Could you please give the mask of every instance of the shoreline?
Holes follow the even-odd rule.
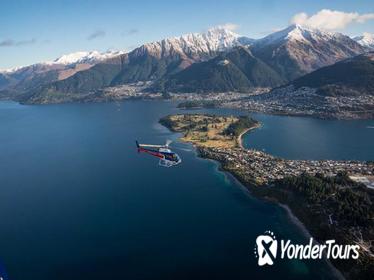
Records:
[[[359,174],[371,174],[373,166],[369,163],[363,162],[341,161],[331,162],[327,160],[318,162],[302,160],[284,160],[259,151],[243,148],[243,137],[249,131],[261,127],[261,123],[257,121],[247,128],[243,127],[241,132],[236,137],[235,141],[236,145],[231,147],[225,147],[221,144],[208,146],[205,145],[205,138],[200,142],[195,139],[192,142],[185,139],[181,141],[191,143],[200,158],[216,162],[218,167],[217,170],[229,175],[230,178],[234,178],[240,187],[248,190],[250,195],[257,199],[271,202],[282,208],[287,214],[289,221],[296,226],[307,239],[311,237],[315,240],[328,240],[322,237],[326,229],[323,216],[317,218],[314,212],[309,209],[299,209],[297,194],[289,190],[282,188],[281,189],[270,187],[291,174],[298,180],[305,173],[299,173],[306,168],[311,172],[317,172],[304,175],[311,177],[301,178],[307,182],[315,182],[309,180],[319,180],[317,184],[325,184],[323,174],[326,173],[332,178],[338,178],[332,176],[345,176],[339,173],[342,168],[346,168],[350,172],[359,172]],[[346,267],[325,258],[325,261],[337,279],[343,279],[350,274]],[[172,131],[176,131],[175,127],[179,128],[178,132],[187,133],[180,128],[180,124],[172,123],[163,124]],[[339,231],[339,235],[333,235],[341,241],[346,239],[345,232]],[[360,272],[360,264],[357,263],[353,265],[353,273],[357,275],[357,271]],[[321,174],[322,177],[315,178],[313,174]],[[198,132],[200,127],[194,127]],[[300,197],[301,201],[304,201],[304,197]],[[336,230],[333,228],[331,234]],[[367,273],[366,268],[363,273]],[[233,137],[228,140],[232,141]]]
[[[313,243],[319,244],[309,231],[305,225],[293,212],[289,206],[278,201],[275,201],[265,196],[257,195],[250,186],[247,185],[243,182],[235,174],[224,168],[222,164],[219,160],[207,157],[203,157],[199,152],[199,147],[194,144],[190,143],[194,149],[196,156],[201,159],[210,161],[216,164],[216,172],[222,172],[224,175],[229,177],[234,183],[238,185],[243,192],[247,195],[264,202],[264,201],[275,205],[281,208],[285,211],[288,218],[290,222],[296,226],[300,231],[302,235],[308,239],[313,238]],[[325,258],[323,259],[333,274],[336,278],[342,280],[346,279],[343,274],[338,268],[333,265],[331,261]],[[253,129],[255,128],[251,128],[246,131]]]
[[[217,166],[216,171],[224,173],[225,176],[229,176],[236,184],[238,184],[241,190],[246,192],[248,196],[249,195],[256,199],[270,203],[274,204],[284,210],[290,222],[296,226],[300,231],[302,235],[308,239],[313,238],[313,242],[316,244],[319,244],[315,237],[312,235],[306,226],[294,213],[289,206],[285,204],[266,196],[261,195],[256,193],[252,187],[247,185],[234,173],[229,170],[225,169],[221,162],[216,159],[201,156],[198,146],[193,144],[196,156],[202,159],[214,162]],[[333,265],[331,261],[325,258],[323,259],[331,271],[334,276],[338,279],[342,280],[346,279],[341,271],[337,267]]]
[[[313,243],[316,244],[320,244],[311,234],[303,222],[300,220],[298,218],[292,211],[288,205],[279,202],[275,203],[281,208],[285,210],[290,221],[299,228],[304,236],[308,238],[308,239],[313,238]],[[326,259],[324,259],[326,263],[333,272],[338,279],[345,279],[345,278],[340,270],[335,267],[331,262],[330,260]]]
[[[237,140],[238,144],[240,148],[246,150],[246,149],[243,145],[243,136],[248,132],[252,130],[254,130],[259,128],[263,125],[259,122],[255,126],[248,128],[244,130],[238,135]]]

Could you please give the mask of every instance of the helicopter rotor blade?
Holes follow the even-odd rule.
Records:
[[[166,140],[166,142],[165,146],[168,147],[169,147],[169,146],[172,142],[172,140],[168,140],[170,139]]]

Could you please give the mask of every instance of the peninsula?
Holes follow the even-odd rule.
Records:
[[[374,238],[374,190],[350,178],[373,178],[374,166],[372,162],[322,160],[318,161],[296,160],[289,160],[278,158],[260,151],[244,149],[241,145],[241,136],[250,129],[254,129],[260,126],[259,122],[249,117],[220,116],[200,114],[180,114],[165,117],[160,120],[161,124],[174,131],[183,133],[182,141],[193,143],[201,157],[212,159],[220,162],[222,169],[231,173],[252,192],[255,196],[288,206],[296,217],[303,223],[314,238],[322,242],[328,239],[334,239],[341,244],[360,244],[360,257],[357,261],[353,260],[334,260],[333,264],[349,279],[369,279],[374,272],[374,250],[372,242]]]

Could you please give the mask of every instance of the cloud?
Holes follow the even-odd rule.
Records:
[[[360,14],[356,12],[349,13],[340,11],[325,9],[323,9],[318,12],[310,16],[304,12],[296,14],[291,18],[290,22],[293,24],[297,24],[304,25],[316,28],[331,30],[343,29],[350,24],[355,23],[363,23],[369,20],[374,20],[374,13]]]
[[[221,24],[209,27],[208,30],[213,29],[225,29],[233,32],[237,30],[240,26],[238,24],[232,23],[224,23],[226,24]],[[203,30],[204,32],[207,30]]]
[[[121,33],[122,36],[134,35],[139,33],[139,30],[135,28],[131,28],[133,29],[130,29]]]
[[[106,34],[106,32],[102,30],[97,30],[91,34],[87,37],[87,40],[92,40],[97,38],[104,37]]]
[[[222,27],[228,30],[233,31],[237,30],[239,27],[239,25],[238,24],[230,23],[226,23],[222,25],[219,26]]]
[[[25,40],[15,41],[17,40],[8,39],[0,41],[0,47],[8,47],[19,46],[30,45],[36,43],[37,41],[37,40],[33,38],[29,40]]]

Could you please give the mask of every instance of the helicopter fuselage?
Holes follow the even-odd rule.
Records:
[[[170,166],[176,165],[180,163],[181,159],[178,154],[175,153],[170,150],[167,146],[149,145],[143,144],[139,144],[137,143],[138,152],[142,152],[147,153],[153,156],[160,158],[160,165],[169,167]]]

